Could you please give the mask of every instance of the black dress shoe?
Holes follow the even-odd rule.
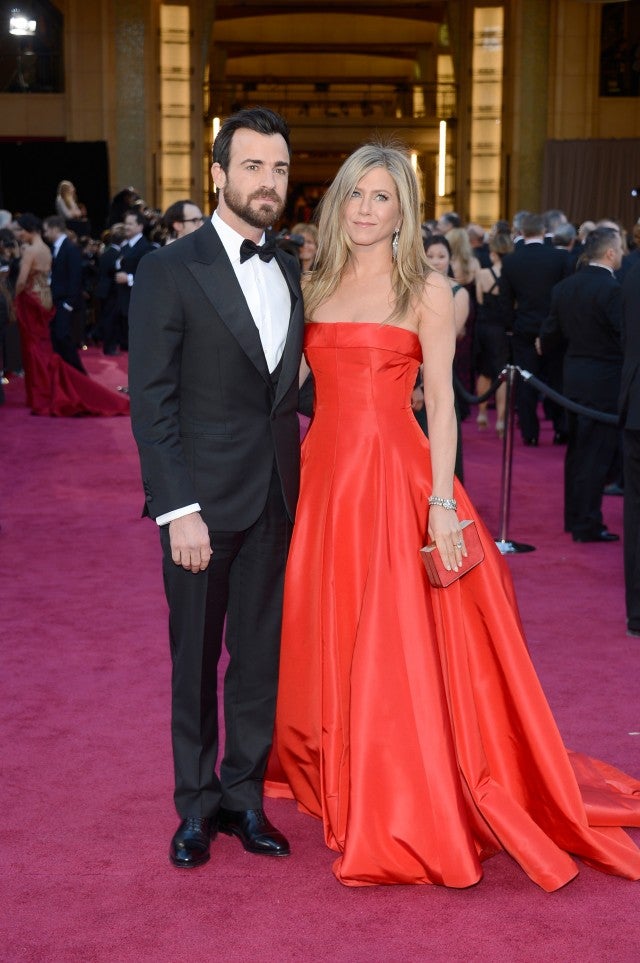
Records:
[[[573,535],[573,541],[578,543],[599,542],[612,542],[619,541],[619,535],[609,532],[606,528],[600,532],[590,535]]]
[[[194,816],[187,816],[181,823],[171,841],[169,856],[172,865],[183,868],[191,868],[199,866],[207,862],[210,857],[210,842],[212,834],[212,819]]]
[[[538,437],[533,438],[523,438],[523,444],[528,447],[538,447]]]
[[[290,854],[290,846],[284,835],[273,826],[268,819],[263,809],[253,809],[242,811],[234,811],[221,808],[218,815],[218,828],[221,833],[238,837],[247,851],[256,854],[281,856]]]
[[[624,496],[624,490],[619,484],[615,483],[607,484],[603,489],[603,494],[613,496]]]
[[[567,444],[568,439],[568,435],[565,431],[555,430],[553,438],[553,445],[562,445]]]

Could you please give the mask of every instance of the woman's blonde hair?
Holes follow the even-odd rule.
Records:
[[[420,210],[418,181],[406,150],[399,144],[368,143],[359,148],[344,162],[322,200],[320,206],[318,250],[314,270],[304,286],[306,317],[312,318],[317,308],[329,298],[338,286],[349,260],[351,249],[351,243],[344,228],[343,217],[344,208],[360,180],[372,169],[383,168],[391,175],[395,185],[400,208],[401,224],[398,237],[397,251],[392,270],[393,310],[384,323],[394,323],[405,317],[413,300],[419,299],[423,292],[425,278],[429,271],[424,254],[420,224]]]
[[[456,278],[459,282],[468,283],[472,279],[474,274],[472,262],[474,256],[470,243],[467,231],[463,228],[454,228],[447,233],[447,239],[451,249],[452,261],[456,261],[459,268]]]
[[[76,191],[75,186],[68,180],[62,180],[59,184],[57,190],[57,194],[64,197],[71,194],[75,197]]]

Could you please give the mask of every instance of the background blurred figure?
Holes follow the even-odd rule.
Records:
[[[98,277],[95,290],[95,296],[98,304],[99,314],[99,336],[102,341],[104,355],[115,355],[119,353],[118,336],[118,288],[115,281],[116,263],[120,255],[121,246],[125,239],[125,229],[124,224],[114,224],[107,234],[108,243],[98,261]]]
[[[78,345],[84,334],[84,303],[82,285],[82,258],[80,250],[67,236],[64,229],[65,223],[62,217],[55,215],[44,219],[44,236],[52,247],[53,259],[51,267],[51,293],[55,310],[51,328],[51,336],[54,351],[77,370],[86,373],[78,353]]]
[[[476,296],[476,282],[481,269],[478,260],[473,253],[466,230],[462,228],[452,228],[447,235],[451,251],[451,270],[456,281],[464,287],[468,294],[469,304],[464,333],[457,342],[454,369],[464,387],[469,393],[473,393],[475,386],[474,355],[475,325],[477,309]],[[469,415],[468,405],[460,399],[460,413],[463,420]]]
[[[465,327],[469,311],[469,295],[467,289],[451,276],[451,249],[446,238],[440,235],[432,235],[424,246],[427,262],[431,268],[446,277],[451,285],[453,297],[454,320],[456,332],[457,344],[465,335]],[[455,475],[463,482],[462,434],[460,430],[460,401],[456,393],[455,400],[455,408],[458,431],[456,452]],[[426,422],[426,413],[424,417],[412,397],[412,406],[417,419],[427,434],[428,428]],[[455,356],[453,368],[457,375]]]
[[[205,219],[196,203],[188,198],[173,203],[165,212],[162,218],[162,223],[167,236],[165,243],[169,243],[192,232],[200,227]]]
[[[636,263],[627,276],[623,285],[623,363],[620,411],[623,439],[624,504],[624,564],[627,630],[630,635],[640,637],[640,263]]]
[[[116,335],[120,349],[128,350],[128,318],[131,293],[139,263],[143,256],[153,250],[153,246],[144,235],[146,220],[140,210],[134,208],[125,213],[124,224],[126,238],[121,247],[119,256],[116,262],[115,282],[117,286],[117,296],[118,314]]]
[[[66,228],[72,231],[79,237],[91,236],[91,226],[86,215],[86,208],[78,201],[76,189],[72,182],[68,180],[63,180],[58,185],[55,201],[56,214],[64,219]]]
[[[621,288],[613,273],[620,265],[622,250],[618,231],[602,227],[591,234],[587,243],[588,264],[553,288],[548,319],[542,325],[540,339],[542,352],[555,351],[560,342],[565,344],[562,392],[572,401],[595,410],[613,414],[617,412],[620,391],[622,364],[621,332],[622,322]],[[586,415],[567,411],[568,439],[565,461],[565,531],[571,532],[574,542],[615,542],[620,537],[608,531],[602,518],[602,495],[608,472],[619,446],[619,430],[617,426],[601,423]]]
[[[531,213],[523,217],[521,224],[525,242],[516,245],[513,252],[504,256],[500,281],[500,294],[504,301],[504,310],[509,326],[513,328],[512,344],[514,364],[539,377],[543,377],[542,362],[535,345],[542,325],[549,313],[552,289],[565,275],[566,260],[550,245],[544,244],[544,217]],[[538,391],[523,380],[518,386],[516,400],[520,430],[524,444],[528,446],[537,446],[539,440]],[[562,390],[562,353],[559,348],[553,355],[551,369],[545,379],[555,388]],[[565,438],[563,412],[557,405],[554,414],[554,442],[560,444]]]
[[[466,229],[472,253],[477,259],[481,268],[489,268],[492,262],[490,256],[489,246],[484,228],[478,224],[468,224]]]
[[[449,212],[446,212],[440,216],[436,223],[436,232],[441,235],[446,235],[454,228],[459,228],[463,225],[460,216],[454,211]]]
[[[476,394],[482,395],[509,362],[510,358],[509,336],[507,332],[508,319],[505,314],[499,292],[499,282],[502,266],[502,258],[513,251],[513,241],[508,233],[502,233],[492,238],[490,242],[491,267],[481,269],[476,283],[477,305],[476,337],[475,346],[475,369],[477,373]],[[506,384],[504,380],[495,393],[496,419],[495,429],[499,436],[503,437],[505,421]],[[477,423],[479,428],[484,429],[488,423],[488,402],[481,402],[478,407]]]
[[[312,270],[317,251],[318,241],[318,232],[317,228],[314,224],[301,222],[292,227],[291,234],[299,236],[303,238],[303,242],[298,251],[302,274],[305,274]]]
[[[134,187],[130,186],[118,192],[113,198],[111,202],[107,218],[107,227],[111,227],[114,223],[123,223],[127,213],[144,204],[140,195]]]

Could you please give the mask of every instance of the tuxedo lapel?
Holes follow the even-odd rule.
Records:
[[[218,315],[268,384],[271,385],[271,379],[257,327],[252,317],[234,271],[218,236],[209,220],[193,235],[196,252],[196,258],[186,264],[189,269],[214,307]]]
[[[275,406],[286,393],[294,379],[298,378],[301,351],[303,327],[304,323],[299,274],[288,257],[283,256],[281,251],[277,248],[276,259],[283,273],[289,289],[291,298],[291,310],[288,331],[282,358],[282,367],[275,398]]]

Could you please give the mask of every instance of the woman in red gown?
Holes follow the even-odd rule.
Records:
[[[338,853],[333,872],[347,886],[414,882],[466,887],[481,879],[481,860],[502,849],[511,854],[534,881],[549,892],[567,883],[578,871],[572,853],[599,870],[640,879],[640,852],[620,826],[640,824],[640,783],[596,761],[570,755],[565,749],[529,657],[507,567],[453,472],[456,430],[450,374],[455,343],[451,288],[446,279],[426,269],[420,232],[417,182],[407,155],[396,149],[367,144],[345,162],[323,201],[317,266],[306,284],[307,326],[304,351],[316,381],[316,413],[303,447],[301,492],[286,579],[280,681],[275,740],[267,791],[294,797],[302,809],[322,820],[326,843]],[[445,565],[457,569],[466,550],[458,519],[476,518],[486,560],[446,589],[430,588],[418,551],[426,540],[434,540]],[[409,399],[422,361],[430,437],[428,442],[414,419]]]
[[[129,397],[112,391],[70,365],[53,351],[50,332],[50,322],[54,314],[49,280],[52,260],[51,251],[41,238],[41,221],[31,213],[25,213],[17,218],[21,230],[20,239],[23,245],[14,306],[20,329],[22,360],[25,376],[26,401],[33,414],[61,416],[88,415],[125,415],[129,413]]]

